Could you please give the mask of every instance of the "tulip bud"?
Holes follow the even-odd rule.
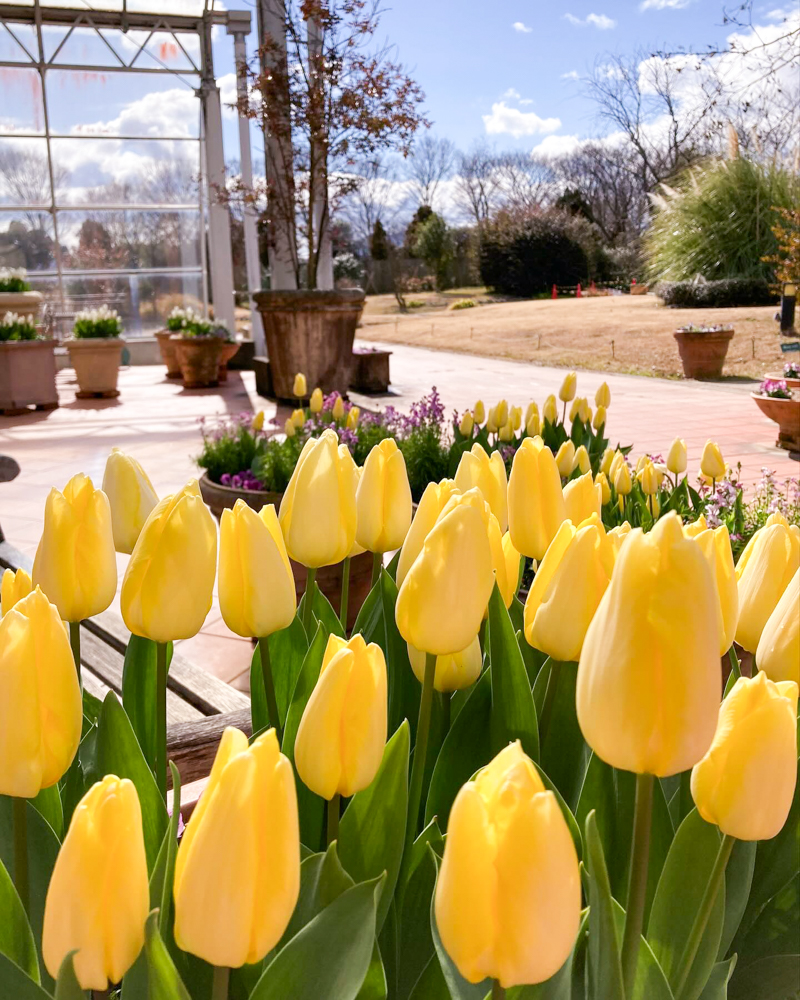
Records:
[[[465,492],[474,487],[478,488],[499,522],[501,533],[506,531],[508,524],[508,507],[507,492],[508,488],[506,468],[500,453],[496,450],[489,456],[480,444],[475,443],[470,450],[462,453],[455,477],[455,485],[460,491]]]
[[[800,615],[798,611],[800,604],[800,569],[792,578],[762,631],[756,653],[756,664],[772,681],[790,680],[800,685]]]
[[[429,483],[420,500],[409,530],[403,543],[398,564],[396,579],[397,585],[401,586],[409,570],[421,551],[425,539],[436,523],[442,510],[453,495],[460,493],[453,480],[444,479],[439,483]]]
[[[510,605],[519,588],[520,578],[520,569],[521,553],[514,547],[509,530],[502,537],[502,561],[495,562],[496,576],[498,586],[507,609]]]
[[[625,457],[621,452],[617,450],[614,453],[612,457],[607,475],[612,484],[620,466],[627,463]]]
[[[258,962],[280,941],[293,912],[300,892],[300,844],[295,779],[290,761],[280,752],[274,729],[270,729],[249,745],[244,732],[228,727],[223,734],[207,785],[185,829],[176,858],[174,886],[175,917],[174,934],[178,947],[216,966],[234,968]]]
[[[691,780],[692,796],[703,819],[718,826],[721,832],[741,840],[760,841],[774,838],[783,828],[791,809],[797,776],[796,758],[798,686],[792,681],[773,682],[761,671],[754,678],[740,677],[722,703],[714,739],[704,758],[693,768]]]
[[[498,430],[498,426],[496,422],[496,409],[492,407],[489,411],[486,424],[486,429],[489,434],[495,434]]]
[[[511,408],[510,415],[510,421],[514,431],[516,431],[520,429],[522,422],[522,408],[519,406],[515,406]]]
[[[81,736],[82,716],[81,694],[68,636],[58,612],[38,587],[6,611],[0,623],[0,732],[3,736],[0,746],[0,794],[23,798],[33,798],[43,789],[54,785],[68,769],[77,751]]]
[[[581,407],[582,399],[577,396],[572,402],[569,412],[569,420],[571,424],[575,419],[579,417]]]
[[[591,464],[588,452],[585,446],[581,445],[576,451],[573,461],[573,471],[578,468],[583,475],[589,472],[591,468]]]
[[[287,439],[293,438],[296,433],[295,425],[290,417],[285,420],[284,429],[285,435]]]
[[[702,474],[712,480],[718,480],[724,477],[726,470],[726,465],[718,444],[708,440],[703,449],[700,468]]]
[[[494,420],[498,427],[501,428],[508,422],[508,416],[509,410],[507,401],[502,398],[495,408],[494,413]]]
[[[709,528],[705,517],[702,513],[694,522],[684,525],[684,534],[688,537],[695,537]]]
[[[316,568],[341,562],[351,550],[356,534],[356,505],[355,486],[348,456],[343,455],[335,431],[328,429],[318,438],[310,438],[303,448],[280,505],[279,519],[289,557],[307,567]]]
[[[525,421],[526,425],[530,422],[531,418],[535,415],[538,420],[539,415],[539,411],[537,403],[535,401],[531,401],[528,405],[525,416]]]
[[[595,485],[600,486],[601,504],[604,505],[610,502],[611,498],[611,494],[610,485],[606,476],[603,472],[599,472],[595,478]]]
[[[485,407],[482,400],[478,400],[473,408],[473,415],[476,424],[481,425],[485,419]]]
[[[346,426],[348,430],[355,431],[360,417],[360,407],[356,406],[352,406],[347,415]]]
[[[565,377],[560,388],[558,395],[560,400],[564,402],[569,402],[574,398],[576,393],[577,376],[574,371],[568,373]]]
[[[257,432],[262,431],[265,419],[265,414],[264,410],[260,410],[255,416],[252,423],[252,430]]]
[[[492,977],[504,988],[547,981],[564,964],[574,945],[580,922],[581,892],[578,858],[566,822],[553,792],[546,790],[537,770],[516,741],[504,749],[470,781],[461,787],[450,812],[445,849],[436,890],[434,906],[437,929],[443,946],[463,977],[473,984]]]
[[[217,543],[214,519],[202,499],[197,481],[191,479],[182,490],[161,500],[145,523],[130,559],[122,584],[120,602],[124,623],[133,634],[161,642],[192,637],[200,630],[211,606],[216,567]]]
[[[499,440],[506,443],[512,441],[514,438],[514,434],[513,425],[509,419],[506,424],[500,429],[499,436]]]
[[[77,622],[98,614],[109,607],[116,593],[117,574],[110,504],[104,492],[95,489],[90,478],[78,473],[70,479],[62,493],[53,487],[46,501],[43,532],[34,560],[32,576],[33,584],[41,586],[50,601],[56,605],[62,618],[70,622]]]
[[[526,437],[522,442],[514,457],[508,485],[508,519],[511,539],[515,548],[524,556],[541,560],[566,515],[559,473],[553,454],[544,444],[540,437]]]
[[[464,412],[464,413],[459,424],[459,433],[464,437],[471,437],[472,435],[474,424],[474,419],[472,413],[468,410]]]
[[[742,552],[736,567],[739,598],[739,617],[735,639],[744,649],[755,653],[766,623],[800,565],[800,528],[794,524],[790,526],[782,514],[775,512],[768,517],[765,525],[756,531]]]
[[[611,529],[607,534],[607,536],[615,551],[615,557],[618,557],[621,548],[623,544],[629,536],[631,531],[631,524],[625,520],[622,524]]]
[[[708,624],[717,620],[717,597],[711,573],[700,548],[683,534],[679,516],[671,511],[647,534],[633,529],[618,556],[610,584],[588,628],[580,658],[576,694],[577,717],[585,739],[601,759],[615,768],[664,777],[686,770],[699,761],[709,748],[715,730],[721,680],[718,632]]]
[[[539,436],[541,429],[541,424],[538,410],[531,413],[526,423],[526,436],[533,437]]]
[[[642,454],[637,460],[635,467],[635,473],[637,478],[642,470],[651,460],[647,454]]]
[[[103,479],[102,489],[108,498],[111,514],[113,538],[116,551],[130,554],[148,516],[158,502],[158,497],[146,473],[137,460],[125,454],[118,448],[114,446],[107,461]]]
[[[305,708],[297,733],[294,755],[297,772],[304,784],[316,794],[329,801],[335,795],[350,796],[367,787],[373,780],[381,763],[387,736],[387,674],[383,650],[375,643],[367,644],[358,632],[347,642],[332,633],[329,638],[318,681]]]
[[[607,412],[605,407],[599,406],[596,411],[592,423],[593,429],[599,433],[605,425],[607,418]]]
[[[685,440],[676,437],[671,444],[666,463],[668,470],[674,475],[679,475],[685,472],[687,467],[687,449]]]
[[[555,396],[551,394],[546,399],[543,408],[542,415],[545,422],[552,424],[556,424],[558,421],[558,410]]]
[[[332,416],[335,421],[341,421],[344,415],[344,403],[343,398],[339,395],[337,395],[332,408]]]
[[[265,505],[258,514],[239,498],[233,508],[223,510],[220,525],[219,577],[219,600],[222,617],[232,632],[244,637],[264,637],[290,625],[296,612],[296,596],[293,576],[274,505]]]
[[[525,637],[529,644],[559,661],[578,661],[586,632],[611,579],[615,558],[614,546],[609,542],[598,518],[576,528],[570,520],[563,522],[537,570],[525,605],[524,618]]]
[[[616,493],[621,497],[628,495],[632,489],[632,481],[629,468],[625,462],[621,462],[613,478],[613,483]]]
[[[601,472],[608,478],[610,478],[610,473],[611,467],[617,453],[612,448],[606,448],[602,457],[599,470]]]
[[[291,417],[291,422],[296,429],[300,429],[304,426],[306,418],[304,409],[298,408],[293,411]]]
[[[307,384],[305,375],[302,373],[297,373],[294,378],[293,391],[293,395],[297,398],[304,398],[307,394]]]
[[[657,492],[659,487],[659,478],[657,470],[651,460],[647,459],[638,473],[637,477],[640,483],[643,493],[647,496],[651,496]]]
[[[733,643],[738,619],[739,605],[738,591],[730,539],[727,527],[723,525],[715,529],[710,529],[694,534],[694,539],[701,549],[711,571],[717,590],[719,613],[718,617],[720,632],[720,655],[724,655]],[[693,537],[684,528],[684,534],[688,537]]]
[[[410,527],[412,514],[412,499],[404,457],[393,438],[386,438],[373,447],[365,461],[356,496],[357,521],[356,538],[358,544],[368,551],[382,553],[400,548]]]
[[[597,390],[595,396],[595,402],[597,407],[601,407],[605,410],[609,407],[611,399],[610,389],[607,383],[603,382]]]
[[[585,398],[581,398],[580,401],[578,415],[580,421],[584,424],[590,424],[592,417],[592,410]]]
[[[487,532],[487,518],[472,504],[461,504],[445,511],[425,539],[421,551],[408,571],[400,588],[395,611],[397,626],[404,640],[423,652],[440,655],[459,652],[467,647],[479,630],[494,584],[492,552]]]
[[[573,470],[575,457],[575,446],[571,439],[569,439],[562,443],[557,452],[555,458],[559,473],[562,478],[568,478],[571,474]]]
[[[566,517],[576,525],[595,514],[600,518],[602,505],[602,488],[594,483],[591,470],[568,483],[564,488],[563,492]]]
[[[313,390],[310,398],[309,407],[311,413],[315,414],[321,412],[324,402],[323,395],[321,389],[318,387]]]
[[[42,947],[45,964],[51,976],[56,979],[63,960],[74,950],[74,970],[80,989],[103,991],[120,981],[136,960],[144,945],[145,925],[150,907],[150,898],[140,803],[133,781],[107,774],[101,781],[94,784],[78,803],[56,861],[47,891],[44,914]]]
[[[20,601],[32,592],[32,584],[30,576],[24,569],[20,568],[15,571],[8,568],[4,571],[0,585],[0,619],[6,614]]]
[[[456,653],[437,656],[434,677],[434,689],[441,692],[450,692],[471,686],[480,676],[482,665],[482,655],[479,641],[477,635],[466,648]],[[426,654],[407,643],[408,654],[413,673],[419,682],[423,684],[426,661]]]

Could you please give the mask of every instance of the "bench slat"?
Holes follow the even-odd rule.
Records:
[[[229,726],[233,726],[245,732],[249,736],[253,733],[249,707],[235,712],[210,716],[198,722],[179,723],[170,727],[168,731],[167,748],[168,759],[172,760],[179,769],[182,785],[204,777],[210,773],[222,733]]]

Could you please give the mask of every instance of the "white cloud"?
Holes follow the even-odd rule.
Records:
[[[543,119],[534,112],[525,112],[507,106],[504,101],[493,103],[491,114],[482,116],[487,134],[509,134],[516,138],[528,135],[545,134],[554,132],[561,127],[561,121],[557,118],[551,118]]]
[[[512,27],[515,32],[520,33],[530,33],[534,30],[520,21],[518,21],[513,23]]]
[[[529,98],[524,98],[519,100],[519,104],[523,106],[527,106],[532,104],[534,103],[533,99]]]
[[[681,9],[687,7],[693,0],[642,0],[639,9],[643,11],[650,9],[660,10],[669,9]]]
[[[521,96],[520,92],[513,87],[509,87],[501,96],[502,99],[519,101],[521,100]]]
[[[600,30],[608,30],[616,27],[616,21],[609,17],[603,14],[590,13],[585,19],[581,19],[570,13],[567,13],[563,16],[572,24],[579,27],[593,26]]]
[[[534,147],[532,151],[532,155],[547,157],[557,157],[570,154],[578,150],[585,140],[580,140],[577,135],[549,135]]]
[[[580,79],[579,73],[575,70],[572,70],[561,75],[560,79],[567,80],[576,81]]]

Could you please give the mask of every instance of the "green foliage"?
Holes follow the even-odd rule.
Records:
[[[479,304],[472,299],[460,299],[453,303],[449,308],[454,311],[478,307],[476,306]]]
[[[254,428],[252,415],[248,415],[246,420],[234,417],[220,421],[211,429],[201,423],[203,442],[201,452],[196,458],[197,465],[206,470],[210,479],[216,483],[222,482],[223,474],[234,475],[251,468],[257,453],[260,439],[259,432]]]
[[[730,308],[740,306],[772,305],[778,298],[765,278],[725,278],[711,281],[660,281],[657,287],[657,293],[666,305],[681,308]]]
[[[0,342],[10,341],[14,342],[35,340],[38,336],[36,326],[28,317],[24,317],[12,312],[7,312],[0,320]]]
[[[31,286],[26,277],[26,272],[24,268],[15,269],[11,268],[0,268],[0,293],[23,293],[31,290]]]
[[[389,248],[388,237],[380,219],[376,219],[370,241],[370,254],[373,260],[380,261],[387,260],[389,255]]]
[[[432,213],[426,220],[417,227],[413,248],[415,256],[421,258],[434,271],[437,289],[441,289],[447,286],[449,270],[455,255],[455,248],[452,234],[444,219],[436,213]]]
[[[86,310],[78,313],[75,317],[73,328],[73,336],[77,339],[106,339],[119,337],[122,332],[121,320],[117,312],[104,305],[98,309]]]
[[[763,259],[778,252],[778,241],[773,231],[780,209],[792,209],[800,199],[800,181],[789,171],[773,163],[765,164],[742,158],[712,161],[703,169],[690,168],[682,173],[673,187],[666,189],[667,199],[663,199],[644,238],[644,249],[650,278],[677,281],[691,280],[698,274],[708,280],[741,277],[775,280],[774,266]]]

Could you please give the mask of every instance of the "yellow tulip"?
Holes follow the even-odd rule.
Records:
[[[508,608],[517,589],[520,555],[511,543],[509,534],[503,535],[498,522],[482,493],[476,486],[463,493],[455,493],[447,502],[440,515],[440,519],[446,516],[451,510],[460,505],[470,505],[478,511],[483,519],[485,532],[489,542],[492,559],[492,570],[503,600]]]
[[[714,739],[706,755],[693,769],[691,780],[692,796],[703,819],[718,826],[722,833],[746,841],[762,841],[775,837],[786,823],[792,804],[797,776],[797,718],[798,686],[792,681],[771,682],[762,671],[753,678],[740,677],[722,703]]]
[[[612,448],[606,448],[602,457],[599,471],[603,473],[607,478],[611,479],[611,469],[613,461],[618,453]]]
[[[595,484],[600,486],[601,504],[604,505],[610,502],[611,496],[610,486],[606,476],[603,472],[599,472],[595,478]]]
[[[525,637],[529,644],[559,661],[578,661],[587,629],[608,586],[614,566],[614,549],[598,519],[576,527],[568,520],[563,523],[538,568],[525,605],[524,618]]]
[[[574,398],[576,393],[577,379],[577,374],[573,371],[567,374],[563,381],[558,394],[560,400],[564,402],[569,402]]]
[[[525,433],[528,437],[535,437],[541,434],[541,422],[538,410],[534,410],[530,415],[526,423]]]
[[[498,425],[496,421],[496,412],[495,408],[491,408],[489,411],[486,423],[486,429],[489,434],[496,434],[498,430]]]
[[[608,539],[614,548],[615,558],[619,555],[620,549],[629,536],[631,531],[631,524],[625,520],[622,524],[611,529],[607,534]]]
[[[235,968],[258,962],[280,941],[297,903],[300,881],[300,848],[295,779],[290,762],[280,752],[274,729],[270,729],[249,745],[246,735],[230,727],[223,733],[208,783],[186,827],[177,852],[174,886],[175,917],[174,934],[178,947],[216,966]]]
[[[508,484],[508,517],[511,539],[516,549],[524,556],[541,560],[566,515],[559,472],[552,452],[543,443],[541,437],[525,437],[515,455]]]
[[[332,408],[332,416],[335,421],[341,421],[344,415],[344,402],[342,396],[337,395]]]
[[[264,410],[260,410],[255,416],[252,423],[252,431],[258,432],[262,430],[264,425],[265,419],[265,414]]]
[[[800,565],[800,529],[795,525],[790,526],[782,514],[775,512],[768,517],[765,525],[756,531],[741,554],[736,567],[739,598],[739,619],[736,631],[736,640],[746,651],[755,652],[765,626],[792,578]]]
[[[509,530],[502,537],[502,561],[496,565],[496,580],[506,607],[510,606],[512,600],[516,594],[519,587],[521,553],[514,547]]]
[[[637,460],[635,467],[635,474],[637,478],[641,472],[645,467],[651,460],[647,454],[642,454]]]
[[[420,500],[409,530],[403,543],[398,564],[396,580],[398,587],[401,586],[412,565],[421,551],[425,539],[436,523],[442,510],[453,495],[460,492],[452,479],[444,479],[439,483],[429,483]]]
[[[190,638],[200,630],[211,606],[216,567],[217,535],[214,519],[202,499],[197,481],[192,479],[182,490],[161,500],[147,520],[132,553],[123,581],[120,599],[123,618],[128,629],[134,634],[160,642]]]
[[[535,401],[531,401],[528,405],[525,415],[525,422],[527,426],[531,419],[535,414],[538,420],[539,415],[539,411],[537,403]]]
[[[487,531],[487,516],[467,502],[445,511],[425,539],[421,551],[407,573],[400,588],[395,611],[398,628],[405,641],[424,652],[439,655],[459,652],[467,647],[479,630],[494,584],[492,553]]]
[[[599,406],[596,411],[592,422],[592,426],[595,431],[600,432],[607,422],[607,411],[605,407]]]
[[[340,448],[335,430],[328,429],[318,438],[310,438],[304,446],[281,502],[279,518],[289,556],[306,567],[315,568],[340,562],[349,554],[356,536],[356,500],[354,479],[344,444]]]
[[[15,571],[8,568],[4,571],[0,585],[0,618],[7,613],[21,600],[29,595],[33,589],[30,576],[24,569],[20,568]]]
[[[300,429],[304,426],[306,418],[304,409],[298,408],[293,411],[291,417],[291,422],[296,429]]]
[[[510,418],[501,428],[499,434],[499,440],[506,443],[512,441],[514,438],[514,430]]]
[[[613,477],[613,483],[616,493],[621,497],[628,495],[632,489],[632,481],[630,471],[626,463],[622,461],[619,465]]]
[[[293,395],[298,398],[302,398],[306,396],[307,392],[307,384],[305,375],[302,373],[297,373],[294,378],[293,391]]]
[[[764,627],[756,652],[756,665],[773,681],[791,680],[800,685],[800,612],[800,569],[794,575]]]
[[[647,496],[651,496],[657,492],[659,487],[659,478],[658,473],[652,461],[647,459],[638,473],[637,477],[640,483],[643,493]]]
[[[613,482],[616,475],[621,465],[627,465],[625,457],[619,450],[614,452],[611,460],[607,474],[610,482]]]
[[[592,417],[592,410],[585,398],[581,398],[579,408],[578,415],[581,422],[585,424],[590,424]]]
[[[695,537],[708,529],[707,522],[705,516],[701,514],[694,522],[684,525],[684,534],[688,537]]]
[[[367,787],[373,781],[381,762],[387,735],[387,675],[384,655],[377,643],[366,644],[359,633],[346,642],[333,634],[329,638],[318,681],[305,708],[297,733],[294,756],[297,773],[306,786],[317,795],[329,800],[335,795],[350,796]]]
[[[293,576],[274,505],[265,505],[258,514],[239,498],[233,508],[223,511],[220,524],[219,579],[219,600],[222,617],[230,630],[243,637],[264,637],[290,625],[296,612],[296,596]]]
[[[50,601],[57,606],[62,619],[73,623],[97,615],[109,607],[116,593],[117,574],[110,504],[104,492],[95,489],[90,478],[78,473],[70,479],[62,492],[52,488],[46,502],[43,532],[34,560],[32,576],[33,584],[41,586]]]
[[[485,407],[482,400],[478,400],[473,408],[473,415],[476,424],[481,425],[485,419]]]
[[[718,598],[720,637],[720,655],[724,655],[730,648],[733,643],[738,619],[739,605],[739,598],[729,532],[724,524],[715,529],[708,529],[693,535],[684,530],[687,537],[693,537],[701,549],[712,573],[716,586]]]
[[[609,407],[611,399],[610,389],[607,383],[603,382],[597,390],[595,396],[595,400],[596,406],[606,409]]]
[[[340,454],[345,464],[350,470],[352,477],[356,496],[363,471],[363,467],[357,466],[350,453],[346,447],[343,451],[340,446]],[[355,538],[353,544],[348,554],[349,559],[366,551],[363,547],[359,545]]]
[[[494,420],[498,427],[501,428],[508,422],[508,415],[509,411],[508,402],[503,398],[496,406],[494,410]]]
[[[515,432],[521,428],[522,420],[522,408],[519,406],[515,406],[511,408],[510,415],[510,421]]]
[[[350,409],[347,416],[346,425],[347,429],[354,431],[358,424],[360,416],[360,407],[354,405]]]
[[[372,448],[365,462],[356,495],[357,521],[356,540],[365,550],[381,553],[396,550],[402,545],[410,527],[412,515],[412,499],[404,457],[393,438],[386,438]]]
[[[718,480],[723,478],[726,472],[726,465],[718,444],[709,440],[705,444],[702,452],[700,469],[702,474],[711,480]]]
[[[576,397],[572,402],[569,412],[569,422],[572,423],[580,414],[581,405],[584,401],[581,397]]]
[[[314,414],[318,413],[322,410],[324,402],[323,395],[321,389],[318,387],[313,390],[310,398],[309,407],[310,411]]]
[[[570,519],[575,525],[579,524],[596,513],[600,517],[602,505],[602,487],[594,483],[591,470],[584,474],[568,483],[564,488],[563,492],[566,517]]]
[[[459,424],[459,433],[464,437],[471,437],[473,432],[474,424],[474,419],[472,413],[468,410],[464,412],[464,413]]]
[[[434,689],[441,692],[450,692],[471,686],[480,676],[482,665],[482,653],[477,635],[466,648],[456,653],[437,656],[434,677]],[[407,643],[408,654],[413,673],[419,682],[423,684],[426,661],[426,654]]]
[[[568,478],[573,470],[575,457],[575,447],[573,441],[569,439],[562,443],[557,452],[555,458],[559,473],[562,478]]]
[[[678,476],[685,472],[687,467],[687,448],[685,440],[676,437],[671,444],[666,463],[668,469],[673,475]]]
[[[136,459],[123,453],[119,448],[114,447],[107,460],[103,480],[102,489],[108,498],[111,514],[113,538],[116,551],[130,554],[148,516],[158,502],[158,496],[143,468]]]
[[[55,785],[68,769],[77,751],[81,736],[82,716],[81,694],[69,640],[58,611],[38,588],[19,601],[0,619],[0,794],[23,798],[34,798],[42,789]]]
[[[700,760],[709,748],[715,729],[721,682],[718,632],[708,624],[717,620],[717,597],[711,572],[697,544],[684,537],[679,517],[673,511],[660,520],[648,534],[633,529],[618,556],[610,584],[587,631],[580,659],[576,695],[577,715],[585,740],[604,762],[621,769],[665,777],[688,769]]]
[[[62,962],[73,950],[75,975],[81,988],[105,991],[109,985],[118,983],[136,960],[144,945],[146,920],[151,906],[140,803],[133,781],[112,774],[93,785],[75,808],[68,831],[57,857],[47,892],[44,915],[42,947],[45,964],[51,976],[56,978]]]
[[[442,945],[464,978],[475,984],[491,976],[505,988],[546,981],[564,964],[573,947],[580,924],[581,891],[578,859],[570,833],[553,792],[546,790],[536,769],[517,742],[508,746],[459,791],[450,813],[444,854],[434,900],[435,918]]]
[[[287,439],[293,438],[296,434],[296,429],[291,417],[287,417],[284,426],[284,432]]]
[[[558,409],[556,399],[554,395],[550,394],[546,399],[543,407],[542,414],[544,421],[555,425],[558,421]]]
[[[460,491],[465,492],[474,487],[478,488],[498,520],[502,532],[506,531],[508,524],[508,484],[505,464],[500,453],[496,450],[489,456],[480,444],[475,443],[470,450],[462,453],[455,477],[455,485]]]
[[[591,464],[588,452],[585,446],[581,445],[575,452],[575,455],[573,461],[573,472],[577,467],[583,475],[590,472]]]

